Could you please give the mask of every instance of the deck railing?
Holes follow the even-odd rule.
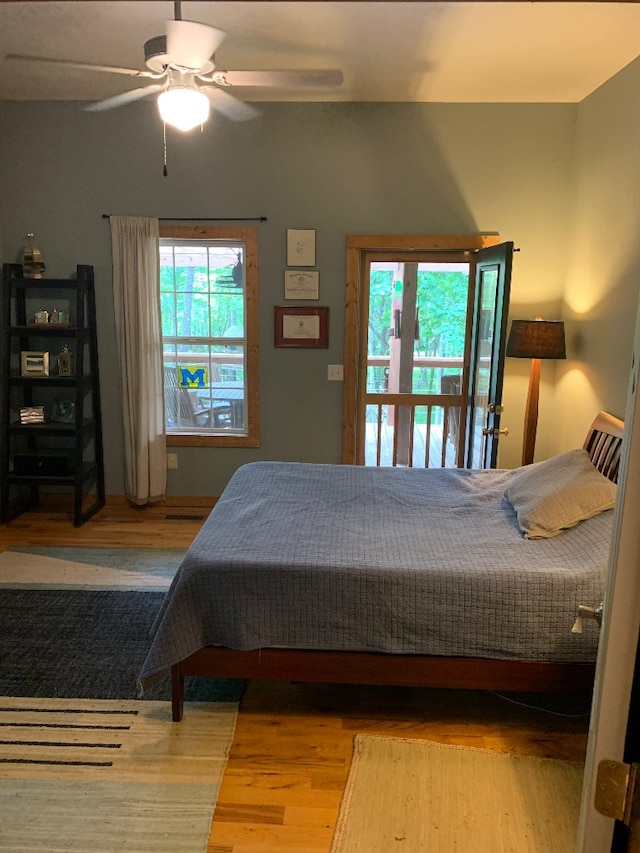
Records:
[[[424,393],[400,393],[393,387],[400,382],[392,376],[390,355],[368,355],[367,360],[367,391],[365,395],[366,417],[366,428],[364,460],[366,465],[386,465],[416,467],[456,467],[463,464],[465,453],[465,436],[467,429],[467,398],[461,394],[462,378],[465,369],[463,357],[448,357],[413,355],[412,370],[432,369],[438,372],[430,377],[431,385]],[[486,406],[486,398],[482,396],[482,384],[487,381],[492,358],[486,354],[478,360],[482,370],[476,395],[475,411],[483,411]],[[482,424],[474,424],[472,428],[475,434],[471,463],[472,467],[480,467],[485,439],[482,434]],[[449,391],[443,380],[459,378],[454,393],[434,393],[433,382],[441,391]]]
[[[461,431],[463,397],[458,395],[396,394],[367,394],[365,398],[366,412],[365,464],[379,466],[436,467],[456,467],[462,457],[463,438]]]

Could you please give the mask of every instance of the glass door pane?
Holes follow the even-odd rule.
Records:
[[[369,262],[365,424],[365,465],[455,466],[457,461],[466,330],[469,280],[469,263],[391,258]],[[451,401],[443,405],[442,395],[451,396]]]
[[[478,299],[480,306],[479,321],[477,330],[478,354],[474,366],[474,379],[472,383],[472,417],[469,424],[470,434],[468,467],[476,469],[485,467],[485,454],[487,446],[487,437],[483,432],[486,425],[486,419],[493,344],[495,327],[495,307],[498,279],[497,270],[494,268],[481,271],[479,278],[479,288]]]
[[[467,445],[466,466],[472,468],[496,467],[500,430],[502,390],[508,308],[509,303],[513,242],[508,242],[478,251],[476,255],[474,308],[471,343],[471,372],[469,392],[469,411],[467,419]]]

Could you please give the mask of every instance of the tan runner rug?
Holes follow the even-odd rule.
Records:
[[[583,766],[552,759],[519,756],[422,740],[358,734],[355,739],[352,761],[330,853],[482,853],[569,853],[574,849],[580,806]]]
[[[118,851],[165,853],[205,853],[218,790],[234,732],[237,709],[236,703],[189,703],[182,723],[172,724],[170,702],[118,700],[22,699],[0,697],[0,851],[81,851],[91,853]]]
[[[169,557],[162,558],[162,552],[157,549],[100,549],[114,565],[110,566],[100,562],[92,563],[83,560],[81,556],[94,554],[98,549],[50,548],[52,554],[67,553],[67,558],[42,554],[8,550],[0,553],[0,586],[16,587],[55,588],[69,587],[74,588],[134,589],[163,591],[168,589],[175,573],[179,560],[177,551],[168,551]],[[146,552],[149,556],[140,568],[131,567],[136,565],[136,556]],[[160,553],[159,566],[150,570],[145,568],[152,560],[153,555]],[[131,568],[123,568],[118,558],[122,554],[122,562]]]

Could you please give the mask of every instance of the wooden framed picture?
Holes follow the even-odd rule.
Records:
[[[21,351],[21,375],[24,377],[34,377],[49,376],[49,353],[36,351]]]
[[[274,346],[279,347],[316,348],[327,348],[329,344],[328,326],[329,316],[329,307],[318,307],[314,308],[274,306]]]

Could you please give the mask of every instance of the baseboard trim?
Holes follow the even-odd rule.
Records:
[[[123,495],[107,495],[105,499],[105,508],[127,507],[137,509],[143,512],[148,509],[168,509],[173,507],[180,508],[188,507],[210,509],[216,504],[218,496],[168,496],[165,500],[144,506],[135,506]],[[44,493],[39,496],[38,504],[31,509],[36,512],[49,511],[68,511],[73,504],[72,496],[60,493]]]
[[[212,508],[218,500],[218,496],[168,496],[162,501],[158,501],[147,506],[154,507],[182,507],[186,506],[197,507],[205,507]],[[106,505],[111,506],[133,506],[124,495],[106,495]],[[140,509],[144,509],[147,507],[141,506]]]

